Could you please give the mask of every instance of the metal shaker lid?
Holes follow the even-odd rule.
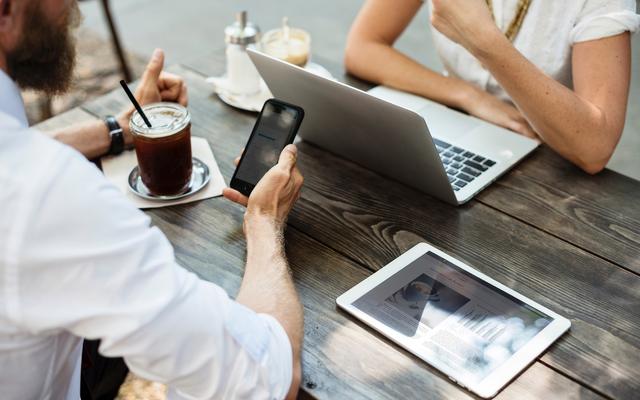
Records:
[[[225,37],[227,43],[243,45],[253,44],[257,42],[260,34],[260,30],[258,26],[252,23],[247,21],[247,11],[243,11],[236,14],[236,22],[226,28],[225,29]]]

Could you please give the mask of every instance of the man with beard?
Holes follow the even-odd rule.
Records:
[[[249,198],[227,188],[225,197],[245,206],[244,230],[247,240],[247,261],[243,280],[235,302],[220,287],[197,278],[177,264],[170,243],[143,213],[133,207],[79,152],[28,128],[18,87],[37,89],[50,94],[63,92],[69,85],[74,56],[70,31],[77,21],[77,0],[0,0],[0,386],[3,399],[79,399],[82,339],[101,340],[99,352],[106,357],[123,357],[131,371],[143,377],[168,384],[171,398],[295,398],[300,380],[300,353],[302,337],[302,309],[289,272],[282,239],[286,218],[298,197],[303,179],[296,166],[296,146],[288,146],[281,154],[278,164],[263,177]],[[59,132],[56,136],[89,157],[122,151],[122,138],[102,121],[96,121]],[[163,52],[156,51],[136,93],[139,102],[176,101],[187,104],[186,88],[180,78],[162,73]],[[113,388],[96,395],[95,386],[101,382],[83,382],[83,398],[113,398]],[[127,127],[128,110],[115,119],[123,128]]]

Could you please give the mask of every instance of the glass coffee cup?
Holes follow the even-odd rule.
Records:
[[[271,30],[264,34],[262,41],[262,51],[271,56],[282,60],[294,65],[304,68],[309,61],[311,48],[311,37],[307,32],[301,29],[289,27],[287,18],[284,18],[282,28]]]
[[[161,196],[170,196],[184,193],[190,186],[192,174],[191,125],[191,117],[189,111],[184,107],[175,103],[155,103],[143,106],[143,110],[152,126],[148,127],[138,112],[134,112],[130,121],[130,127],[133,137],[138,164],[139,174],[143,183],[152,195]]]

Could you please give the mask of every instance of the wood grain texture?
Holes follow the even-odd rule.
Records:
[[[633,366],[638,364],[638,317],[634,311],[638,306],[638,284],[635,276],[497,211],[475,202],[464,208],[454,208],[369,172],[304,143],[301,147],[301,166],[307,178],[307,186],[291,220],[291,225],[372,270],[378,268],[417,242],[426,240],[453,254],[469,261],[479,269],[574,320],[574,329],[543,358],[544,362],[612,397],[623,397],[639,385],[637,376],[633,376]],[[195,135],[207,137],[227,179],[233,171],[231,161],[244,145],[254,121],[254,115],[233,110],[212,96],[202,77],[189,70],[177,68],[172,70],[185,76],[189,84]],[[188,237],[195,230],[198,235],[211,236],[213,227],[203,229],[179,210],[206,206],[198,204],[151,212],[162,217],[157,221],[170,222],[170,226],[160,226],[172,238]],[[194,265],[205,247],[190,241],[182,247],[177,241],[179,259],[207,279],[213,278],[207,271]],[[86,108],[98,114],[113,112],[127,101],[107,97],[103,102],[90,103]],[[311,249],[303,249],[309,262],[317,260]],[[240,236],[230,236],[225,241],[225,249],[237,240]],[[220,279],[233,281],[234,272],[225,272]],[[309,350],[309,357],[319,357],[315,351]]]
[[[289,259],[296,283],[305,307],[304,376],[302,398],[332,399],[337,398],[370,399],[422,398],[427,399],[468,399],[474,396],[450,382],[445,377],[350,318],[336,309],[335,298],[372,273],[295,229],[291,229],[286,236]],[[162,230],[173,244],[178,262],[204,279],[217,283],[232,294],[238,290],[243,271],[245,244],[241,228],[243,213],[242,208],[218,198],[169,208],[148,211],[154,224]],[[596,394],[539,363],[535,363],[500,394],[499,398],[535,399],[554,393],[566,398],[600,398]],[[54,129],[73,123],[75,117],[54,119],[47,124]],[[74,112],[77,123],[87,118],[82,112]],[[530,388],[535,382],[535,391]]]
[[[436,399],[445,398],[464,399],[473,397],[412,356],[396,348],[385,340],[336,310],[335,298],[371,273],[298,231],[292,230],[286,236],[290,261],[298,289],[304,302],[306,319],[304,361],[304,389],[310,398],[385,398],[394,399],[400,397]],[[220,198],[207,201],[164,209],[153,210],[148,213],[154,222],[168,237],[174,246],[179,263],[207,280],[215,282],[231,293],[237,292],[243,271],[245,244],[241,229],[242,209]],[[567,379],[541,364],[537,363],[513,383],[499,398],[536,398],[539,394],[562,393],[564,398],[599,398],[594,393]],[[88,119],[89,114],[76,110],[65,117],[49,120],[48,127],[55,129]],[[528,390],[532,381],[536,382],[537,391]],[[354,342],[358,348],[354,351]]]
[[[373,399],[421,398],[426,399],[465,399],[474,397],[450,382],[442,375],[336,309],[335,298],[372,273],[292,227],[286,234],[287,252],[296,284],[305,308],[305,342],[303,354],[303,388],[309,398],[332,399],[338,398]],[[153,221],[169,238],[174,245],[179,262],[205,279],[218,283],[230,293],[237,292],[243,270],[245,245],[241,229],[243,209],[220,198],[194,204],[150,211]],[[600,398],[596,394],[537,362],[510,385],[499,397],[507,399],[539,398],[553,394],[566,398]],[[535,383],[536,389],[529,388]]]
[[[543,361],[575,379],[613,397],[625,397],[640,387],[640,379],[633,366],[640,364],[640,280],[637,275],[620,268],[478,202],[459,208],[452,207],[398,183],[392,182],[310,145],[300,144],[302,171],[323,171],[319,173],[306,173],[306,190],[289,223],[329,246],[375,271],[420,241],[426,241],[467,262],[483,272],[572,320],[572,330],[543,357]]]
[[[543,145],[510,172],[479,194],[475,200],[488,205],[618,265],[640,275],[640,196],[640,182],[607,169],[595,176],[588,175],[547,147]],[[335,76],[349,84],[363,90],[369,89],[372,85],[346,74],[341,66],[330,60],[323,60],[324,64]]]
[[[549,147],[543,146],[511,172],[481,193],[477,200],[632,271],[640,275],[640,199],[640,183],[610,170],[606,170],[595,176],[588,175],[556,154]],[[205,75],[221,75],[224,71],[224,51],[218,50],[206,56],[194,58],[186,65]],[[363,90],[369,89],[373,85],[345,74],[343,67],[334,61],[325,59],[321,56],[314,56],[314,60],[329,69],[338,79]]]
[[[479,201],[539,228],[640,275],[640,188],[640,182],[624,176],[610,170],[606,170],[595,176],[589,176],[556,155],[552,150],[545,146],[537,150],[532,157],[478,196]]]

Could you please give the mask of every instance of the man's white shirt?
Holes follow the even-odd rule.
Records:
[[[208,398],[285,398],[292,380],[292,355],[290,342],[281,325],[272,317],[256,313],[230,299],[224,290],[214,284],[202,280],[176,264],[172,246],[158,229],[150,226],[150,219],[131,205],[117,189],[106,181],[99,170],[76,151],[28,128],[19,89],[0,69],[0,390],[2,399],[79,399],[82,338],[101,339],[100,353],[108,357],[123,357],[131,370],[141,377],[169,384],[169,398],[203,399]]]

